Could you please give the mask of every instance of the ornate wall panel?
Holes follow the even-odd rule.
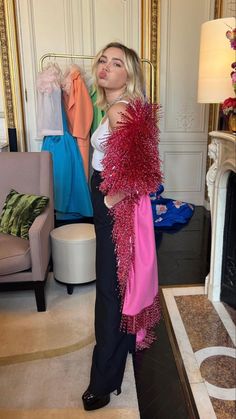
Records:
[[[165,196],[190,202],[199,205],[205,205],[205,182],[207,147],[208,119],[208,106],[197,104],[197,92],[198,64],[201,24],[212,17],[214,10],[214,0],[199,0],[198,2],[186,0],[166,0],[161,2],[161,15],[160,82],[160,102],[163,107],[163,116],[161,120],[161,134],[160,151],[163,162]]]
[[[166,104],[168,111],[165,120],[165,132],[181,132],[184,134],[191,132],[205,133],[205,124],[204,113],[202,109],[204,106],[197,104],[198,57],[200,37],[200,28],[203,21],[208,19],[209,14],[210,2],[203,0],[196,2],[191,2],[190,1],[168,1],[168,7],[167,48],[168,53],[166,64],[166,70],[168,81],[165,94]],[[183,30],[183,14],[185,14],[185,21]],[[184,135],[187,142],[189,138],[189,135]],[[190,17],[194,16],[194,20]]]
[[[168,146],[164,153],[164,160],[166,168],[165,182],[166,186],[170,192],[174,193],[183,191],[186,192],[200,192],[202,187],[203,163],[203,152],[194,146],[188,147],[188,151],[185,151],[185,146],[179,144],[176,146],[174,151],[168,151]],[[176,165],[181,165],[183,171],[188,176],[182,177],[182,172],[175,172]],[[198,176],[195,174],[198,173]]]
[[[94,55],[94,30],[93,19],[94,21],[93,12],[93,2],[90,0],[72,0],[71,7],[72,14],[71,23],[72,37],[71,47],[71,52],[77,54],[83,54]]]
[[[93,20],[94,28],[94,52],[96,52],[105,45],[110,42],[115,41],[121,42],[131,47],[140,52],[140,19],[141,21],[139,1],[125,0],[114,0],[110,1],[106,0],[98,0],[100,1],[93,0],[94,22]]]
[[[193,143],[186,145],[186,143],[179,142],[174,144],[172,143],[165,144],[161,149],[161,153],[164,167],[164,187],[168,192],[165,196],[197,204],[198,202],[203,204],[203,193],[205,181],[205,166],[207,149],[204,144]]]

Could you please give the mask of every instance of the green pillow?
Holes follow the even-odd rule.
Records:
[[[49,202],[49,198],[45,196],[41,196],[26,194],[19,193],[12,189],[6,198],[2,211],[0,218],[0,232],[6,233],[26,239],[29,239],[28,231],[36,217],[41,214]]]

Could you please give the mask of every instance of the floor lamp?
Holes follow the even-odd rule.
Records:
[[[198,103],[209,103],[213,104],[220,103],[229,97],[235,97],[235,95],[230,74],[232,70],[231,64],[236,61],[235,52],[231,47],[229,41],[226,36],[226,32],[236,27],[236,19],[232,17],[230,18],[224,18],[208,21],[202,24],[201,33],[199,66],[198,89]]]

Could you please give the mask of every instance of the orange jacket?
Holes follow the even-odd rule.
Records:
[[[77,138],[77,142],[80,150],[83,161],[85,173],[88,179],[89,163],[89,134],[93,118],[93,108],[91,99],[88,90],[79,70],[75,70],[70,73],[71,81],[71,85],[69,93],[68,95],[65,91],[63,95],[64,97],[65,107],[67,115],[68,121],[68,127],[70,132],[73,136]]]

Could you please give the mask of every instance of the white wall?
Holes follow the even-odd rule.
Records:
[[[163,0],[161,4],[161,52],[160,75],[160,101],[163,107],[163,117],[161,123],[161,139],[160,150],[163,163],[165,196],[190,202],[200,205],[204,205],[204,199],[206,164],[208,121],[208,107],[197,103],[197,88],[199,48],[201,24],[213,17],[213,0]]]

